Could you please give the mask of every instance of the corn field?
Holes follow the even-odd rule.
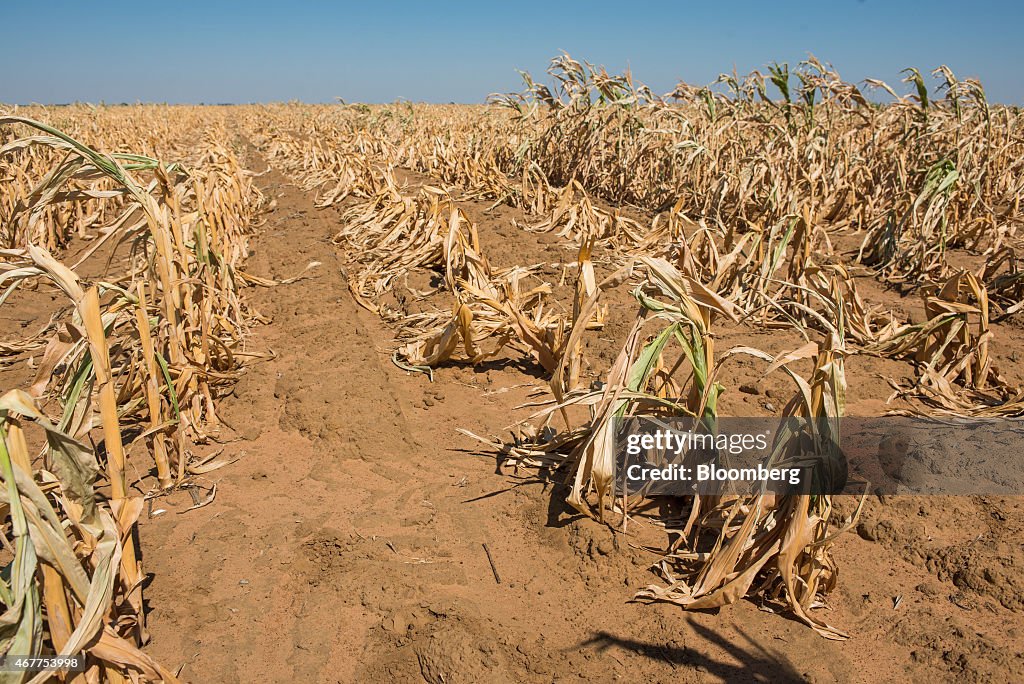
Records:
[[[506,355],[534,369],[545,385],[510,439],[473,435],[515,469],[537,469],[563,484],[572,508],[623,531],[645,502],[614,495],[613,418],[640,415],[718,418],[724,368],[744,358],[789,379],[793,391],[776,413],[781,417],[838,419],[846,413],[847,371],[865,357],[904,363],[914,382],[890,379],[892,411],[925,416],[1021,416],[1024,390],[998,368],[990,351],[1024,305],[1024,278],[1017,261],[1024,224],[1024,119],[1017,108],[990,105],[981,84],[940,69],[905,71],[908,96],[880,80],[853,85],[815,58],[697,87],[682,82],[662,96],[633,79],[563,55],[552,60],[547,80],[525,74],[522,92],[493,95],[488,105],[301,105],[0,108],[0,306],[47,293],[49,322],[39,330],[7,331],[0,343],[0,368],[31,367],[32,379],[0,397],[0,467],[5,511],[2,650],[11,654],[86,654],[88,666],[74,681],[176,681],[176,672],[149,657],[136,523],[147,501],[173,489],[194,488],[205,504],[216,494],[201,476],[225,464],[193,455],[221,426],[216,408],[246,366],[268,352],[246,344],[253,326],[268,322],[248,301],[247,290],[279,283],[245,270],[248,244],[272,202],[262,194],[247,143],[338,219],[331,240],[344,257],[351,296],[393,330],[392,362],[428,382],[456,365],[476,366]],[[856,520],[837,515],[829,496],[751,496],[693,497],[680,532],[656,568],[664,581],[641,589],[636,598],[701,610],[756,595],[777,599],[799,620],[830,640],[848,636],[815,613],[838,579],[831,543]],[[466,204],[514,209],[511,229],[558,240],[558,278],[536,262],[498,268]],[[634,314],[610,364],[587,356],[588,342],[609,329],[609,291],[627,287]],[[795,333],[803,344],[781,352],[715,345],[725,326]],[[899,291],[914,315],[868,304],[863,279]],[[426,289],[408,285],[417,273],[429,277]]]

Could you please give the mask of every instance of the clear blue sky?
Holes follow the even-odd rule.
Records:
[[[923,72],[945,63],[960,77],[981,77],[991,101],[1024,104],[1023,4],[1009,1],[971,0],[967,2],[852,0],[729,2],[568,2],[564,0],[485,2],[359,2],[138,0],[134,2],[5,0],[0,7],[4,56],[0,74],[0,102],[137,101],[173,102],[330,101],[337,95],[349,101],[378,102],[394,100],[480,102],[491,92],[520,89],[516,67],[539,74],[559,50],[617,71],[630,65],[636,78],[665,93],[681,78],[701,86],[734,67],[743,74],[775,60],[796,63],[810,52],[836,66],[846,81],[875,76],[897,86],[901,67],[916,66]]]

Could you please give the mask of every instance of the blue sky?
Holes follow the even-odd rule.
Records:
[[[331,101],[337,95],[349,101],[382,102],[394,100],[480,102],[491,92],[520,89],[516,67],[539,74],[559,50],[618,71],[629,65],[635,76],[658,92],[668,92],[679,78],[700,86],[735,67],[742,74],[776,60],[795,64],[810,52],[834,65],[847,81],[876,76],[896,86],[901,68],[914,65],[924,71],[946,63],[960,77],[980,77],[992,102],[1024,104],[1023,4],[977,0],[971,2],[850,0],[731,2],[477,2],[289,2],[190,0],[119,2],[57,0],[45,3],[5,0],[0,10],[4,31],[4,65],[0,70],[0,102],[172,102]]]

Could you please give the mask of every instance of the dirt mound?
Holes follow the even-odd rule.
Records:
[[[1010,521],[1020,521],[1020,503],[1014,499],[990,497],[979,499],[981,508],[974,507],[972,500],[960,497],[887,497],[888,506],[870,506],[857,526],[857,533],[865,540],[879,544],[908,562],[927,570],[943,583],[946,595],[955,603],[964,607],[974,607],[990,599],[1009,610],[1019,613],[1024,607],[1024,582],[1019,568],[1024,567],[1024,548],[1008,540],[1020,530]]]
[[[900,620],[893,628],[891,634],[896,643],[910,648],[910,657],[914,662],[941,670],[963,682],[1018,681],[1024,676],[1024,657],[1015,649],[1006,649],[998,645],[1003,638],[1019,639],[1018,629],[1012,626],[1005,632],[979,629],[976,621],[955,616],[943,618],[934,613],[929,612]],[[929,624],[930,620],[935,620],[939,624]]]
[[[487,626],[474,610],[458,604],[424,604],[393,614],[375,632],[375,655],[360,674],[361,681],[412,681],[421,679],[432,684],[455,684],[481,682],[497,684],[514,680],[505,653],[507,646]]]

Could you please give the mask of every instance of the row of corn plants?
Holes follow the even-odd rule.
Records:
[[[220,465],[194,456],[193,449],[219,428],[215,400],[229,388],[244,362],[254,355],[244,348],[246,329],[258,316],[240,296],[248,277],[238,268],[263,198],[233,151],[221,142],[228,136],[221,119],[190,113],[216,131],[211,139],[178,143],[190,152],[186,162],[168,163],[139,152],[102,151],[52,125],[21,116],[0,116],[0,164],[13,180],[0,188],[5,247],[0,254],[0,305],[14,303],[24,289],[60,292],[49,325],[29,343],[4,348],[7,364],[41,352],[31,387],[11,390],[0,399],[3,445],[0,460],[8,519],[3,539],[13,558],[0,589],[6,610],[0,651],[21,656],[85,654],[88,668],[75,681],[176,681],[175,674],[139,650],[147,641],[142,567],[135,526],[147,499],[176,487],[195,486],[192,478]],[[77,135],[90,135],[118,149],[135,143],[156,153],[168,141],[189,139],[196,121],[173,124],[174,113],[159,108],[142,112],[143,123],[161,121],[168,140],[150,144],[126,113],[61,112]],[[7,672],[6,679],[20,682],[27,674]]]

